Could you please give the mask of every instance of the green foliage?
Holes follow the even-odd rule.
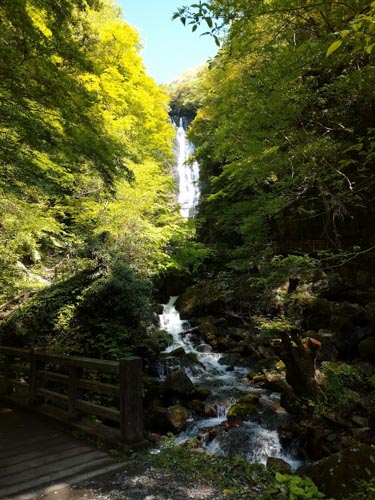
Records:
[[[344,362],[322,362],[322,371],[323,375],[322,386],[329,402],[334,405],[344,405],[354,403],[361,401],[360,391],[365,383],[365,378],[361,372],[354,366],[352,366]]]
[[[4,0],[0,8],[2,46],[0,50],[0,113],[2,117],[0,135],[2,167],[0,177],[1,224],[0,233],[2,299],[8,298],[25,288],[35,288],[37,281],[28,279],[33,274],[49,280],[68,278],[78,271],[99,261],[110,265],[118,258],[124,260],[132,269],[149,277],[166,271],[172,267],[195,267],[195,254],[202,254],[201,247],[194,247],[192,230],[179,215],[175,195],[175,185],[171,177],[173,129],[168,117],[168,95],[147,75],[140,54],[140,39],[135,29],[123,21],[121,11],[111,0],[99,1],[63,0],[57,4],[35,0]],[[168,250],[171,245],[182,250],[172,254]],[[69,316],[68,311],[58,320],[63,324]],[[20,274],[19,265],[27,266],[25,272]],[[194,263],[187,247],[192,249]]]
[[[343,43],[353,47],[353,52],[356,53],[363,51],[371,56],[375,46],[375,2],[373,1],[364,8],[365,12],[362,12],[354,17],[349,23],[346,29],[339,31],[338,34],[340,38],[334,41],[327,50],[327,57],[329,56],[343,45]]]
[[[290,500],[299,500],[310,499],[314,500],[322,498],[323,499],[327,497],[324,494],[320,492],[314,483],[310,478],[303,478],[294,475],[282,474],[276,471],[275,481],[266,491],[266,498],[272,498]]]
[[[197,480],[204,481],[208,481],[221,490],[226,497],[234,499],[254,499],[259,498],[259,493],[265,490],[265,489],[272,479],[272,474],[259,464],[251,464],[241,457],[227,458],[193,451],[195,444],[193,439],[188,447],[181,447],[175,446],[173,437],[169,437],[166,442],[165,446],[161,448],[160,453],[156,455],[152,455],[149,459],[153,465],[169,470],[175,473],[191,475]]]
[[[371,113],[375,78],[373,59],[370,50],[373,26],[370,1],[362,0],[354,3],[301,1],[211,0],[180,8],[174,15],[193,28],[200,24],[207,24],[210,34],[222,38],[222,47],[207,73],[202,75],[201,84],[205,91],[203,103],[189,131],[189,136],[196,146],[195,155],[201,166],[202,198],[198,220],[203,241],[213,247],[217,264],[228,263],[233,272],[247,271],[258,265],[260,274],[249,279],[255,284],[266,289],[273,286],[295,269],[319,266],[319,256],[309,262],[309,257],[300,255],[301,243],[322,239],[322,248],[331,249],[334,254],[354,245],[370,250],[374,216],[371,195],[374,179],[370,163],[373,159],[374,141],[374,117]],[[348,28],[348,22],[352,22],[353,38],[350,43],[344,43],[334,57],[326,58],[334,34]],[[274,260],[269,255],[275,252],[278,242],[284,244],[283,254],[292,254],[293,263],[284,256]],[[355,43],[362,44],[362,50],[352,52]]]
[[[345,497],[345,500],[369,500],[375,498],[375,478],[372,478],[367,481],[359,481],[357,485],[358,489],[353,493],[347,497]]]
[[[74,354],[107,359],[118,359],[125,354],[136,351],[139,345],[145,342],[150,333],[149,329],[151,322],[149,303],[151,290],[150,283],[121,263],[115,263],[111,269],[88,269],[80,272],[69,279],[50,286],[31,299],[24,307],[13,314],[7,321],[2,324],[0,334],[12,342],[16,342],[28,345],[37,343],[46,344],[50,350],[67,354]]]

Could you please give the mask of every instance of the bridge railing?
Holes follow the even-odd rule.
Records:
[[[67,418],[72,424],[80,422],[80,417],[87,415],[111,423],[110,428],[119,428],[121,441],[130,445],[143,441],[142,377],[142,358],[132,356],[115,361],[47,353],[38,347],[29,349],[0,346],[0,356],[3,361],[0,367],[0,382],[2,381],[2,393],[10,397],[21,399],[42,411],[45,406],[53,407],[56,418]],[[104,377],[107,381],[99,380]]]

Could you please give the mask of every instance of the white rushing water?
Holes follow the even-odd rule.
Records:
[[[182,320],[175,306],[177,297],[171,297],[168,303],[164,305],[163,312],[160,316],[160,327],[172,335],[173,343],[166,349],[165,354],[171,353],[176,349],[182,347],[186,353],[195,353],[199,363],[195,366],[183,369],[193,383],[209,389],[212,395],[206,400],[207,417],[194,415],[188,422],[186,430],[177,436],[176,443],[182,443],[193,437],[209,434],[209,430],[219,426],[210,438],[202,439],[202,445],[208,453],[215,453],[228,456],[241,455],[251,462],[266,463],[268,457],[278,457],[288,461],[294,470],[300,463],[282,449],[278,433],[274,425],[264,425],[266,411],[270,412],[274,421],[278,411],[281,419],[287,414],[278,408],[278,396],[250,386],[246,376],[248,369],[239,367],[233,368],[220,363],[221,354],[212,352],[212,348],[204,344],[196,345],[191,334],[185,331],[189,328],[188,322]],[[182,118],[176,131],[176,155],[179,191],[178,198],[183,218],[195,217],[200,194],[199,187],[199,165],[189,160],[194,147],[188,142]],[[237,400],[248,392],[259,392],[261,405],[259,412],[252,421],[244,422],[241,427],[225,430],[224,423],[227,419],[227,411]],[[160,378],[165,378],[169,369],[175,365],[172,358],[172,365],[161,367]]]
[[[171,297],[160,316],[161,327],[170,333],[173,337],[173,344],[166,349],[165,353],[170,353],[181,346],[188,353],[195,353],[200,363],[202,368],[193,371],[185,368],[186,373],[193,383],[207,388],[212,392],[206,404],[214,409],[215,416],[206,417],[194,416],[188,423],[187,429],[176,438],[176,443],[180,444],[193,437],[200,435],[206,431],[225,422],[228,409],[243,395],[249,392],[258,392],[260,396],[261,407],[258,414],[250,421],[244,422],[241,427],[227,430],[223,427],[219,429],[216,436],[204,443],[205,452],[229,456],[241,455],[251,462],[266,463],[268,457],[278,457],[288,462],[294,470],[302,463],[286,452],[282,448],[277,430],[274,424],[266,426],[267,420],[266,413],[273,408],[278,408],[271,411],[273,420],[278,418],[282,419],[286,417],[286,413],[278,407],[278,396],[250,385],[245,376],[249,370],[238,366],[233,370],[228,370],[228,366],[220,363],[221,353],[201,352],[202,344],[197,348],[194,344],[189,333],[184,333],[189,326],[188,322],[181,320],[179,314],[175,307],[176,297]],[[205,346],[208,352],[211,346]]]
[[[180,207],[180,214],[185,218],[195,217],[200,196],[199,181],[199,164],[195,161],[191,161],[190,157],[194,150],[193,146],[187,138],[182,118],[180,118],[179,126],[177,127],[176,138],[176,153],[177,163],[178,185],[178,200]]]

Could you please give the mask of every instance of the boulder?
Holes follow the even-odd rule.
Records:
[[[219,364],[225,365],[234,366],[238,364],[241,358],[240,354],[236,353],[229,353],[222,356],[219,361]]]
[[[213,350],[212,346],[207,344],[201,344],[197,346],[196,349],[197,352],[206,353],[211,353]]]
[[[238,402],[231,406],[228,411],[227,416],[228,421],[234,418],[239,418],[245,420],[249,419],[258,413],[258,409],[256,405],[247,402],[243,403]]]
[[[265,370],[264,368],[263,372],[265,377],[264,386],[267,389],[276,392],[282,392],[289,387],[285,380],[285,374],[279,372],[275,370]]]
[[[338,499],[344,498],[356,490],[356,481],[363,480],[368,480],[374,477],[375,473],[375,446],[364,444],[358,444],[342,450],[336,453],[311,464],[304,468],[303,472],[313,480],[320,490],[328,496]]]
[[[267,462],[266,464],[267,468],[271,468],[283,474],[291,474],[292,472],[291,466],[284,460],[280,458],[274,457],[269,457],[267,458]]]
[[[249,393],[244,396],[241,397],[238,401],[238,403],[243,404],[245,404],[258,405],[260,400],[260,394],[258,393]]]
[[[174,405],[167,408],[167,418],[173,431],[180,432],[186,428],[188,417],[189,419],[189,410],[183,406],[179,405]]]
[[[186,354],[184,349],[183,347],[179,347],[171,351],[170,351],[168,355],[174,357],[178,357],[182,356]]]
[[[187,396],[191,395],[195,392],[195,388],[192,382],[182,369],[177,369],[172,371],[168,374],[164,383],[164,389],[166,393],[182,396]]]

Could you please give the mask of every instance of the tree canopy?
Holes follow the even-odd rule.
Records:
[[[1,160],[0,189],[1,209],[0,256],[1,296],[7,298],[32,282],[32,286],[46,279],[67,277],[93,259],[112,260],[121,257],[129,266],[150,276],[173,265],[173,257],[165,250],[171,240],[185,240],[192,232],[178,214],[175,198],[175,187],[171,177],[173,130],[169,119],[168,96],[147,74],[140,54],[141,44],[137,31],[123,20],[121,9],[109,0],[63,0],[59,2],[32,0],[5,0],[0,7],[1,26],[0,71]]]
[[[279,242],[292,245],[297,241],[320,240],[324,248],[338,252],[356,245],[365,251],[375,245],[367,226],[374,220],[372,193],[374,178],[371,166],[374,150],[374,70],[372,48],[374,3],[364,0],[354,2],[282,0],[263,1],[221,0],[199,3],[179,9],[174,16],[194,29],[197,24],[206,23],[210,35],[216,36],[222,48],[204,78],[205,98],[191,129],[190,136],[197,147],[196,156],[202,167],[203,200],[200,212],[203,238],[220,252],[229,252],[227,257],[234,267],[242,264],[250,270],[259,259],[259,249],[275,248]]]

